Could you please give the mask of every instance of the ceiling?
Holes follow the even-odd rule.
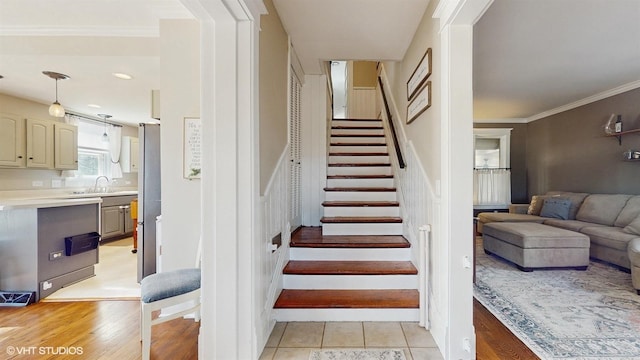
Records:
[[[86,115],[109,114],[114,122],[133,124],[150,121],[151,90],[160,88],[159,31],[159,20],[167,18],[188,18],[193,16],[176,0],[1,0],[0,5],[0,73],[4,78],[0,80],[0,92],[46,104],[52,103],[55,99],[55,81],[41,73],[46,70],[66,74],[71,78],[58,81],[58,100],[66,109]],[[134,79],[122,80],[111,75],[117,72],[130,74]],[[101,108],[90,107],[90,103]]]
[[[496,0],[474,27],[474,119],[521,119],[530,120],[539,114],[627,84],[638,83],[640,79],[640,0]]]
[[[88,115],[111,114],[116,122],[134,124],[150,120],[150,90],[160,88],[159,20],[167,18],[190,18],[188,11],[176,0],[0,0],[0,76],[0,92],[48,104],[55,99],[55,81],[42,74],[45,69],[70,75],[70,79],[58,81],[59,101],[68,109]],[[474,27],[474,115],[476,119],[526,119],[548,110],[627,84],[640,81],[640,0],[496,0]],[[320,63],[325,60],[401,60],[429,2],[422,0],[273,0],[306,74],[321,73]],[[133,80],[121,80],[111,76],[115,71],[133,75]],[[91,108],[88,104],[97,104],[102,108]]]

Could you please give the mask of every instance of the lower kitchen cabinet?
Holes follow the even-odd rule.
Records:
[[[101,229],[102,241],[130,236],[133,232],[134,225],[131,216],[130,202],[137,197],[135,196],[114,196],[110,197],[103,197],[102,210],[101,214],[102,218],[102,224]]]

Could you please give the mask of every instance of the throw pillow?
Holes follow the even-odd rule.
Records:
[[[545,199],[549,198],[551,196],[545,195],[534,195],[531,200],[531,202],[528,209],[527,214],[532,215],[539,215],[543,205]]]
[[[566,220],[569,218],[569,213],[571,205],[571,200],[567,199],[555,197],[545,199],[542,208],[540,212],[540,217],[556,218]]]
[[[640,235],[640,215],[638,215],[630,224],[623,228],[623,232],[624,231],[630,234]]]

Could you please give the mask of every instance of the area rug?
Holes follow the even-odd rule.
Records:
[[[568,270],[542,270],[525,273],[500,258],[486,255],[480,246],[477,250],[476,281],[473,296],[503,323],[536,354],[543,359],[570,359],[574,360],[615,359],[640,359],[640,298],[631,286],[631,275],[603,263],[591,262],[586,271]]]
[[[313,350],[310,355],[310,360],[405,360],[404,350],[398,349],[323,349],[321,350]]]

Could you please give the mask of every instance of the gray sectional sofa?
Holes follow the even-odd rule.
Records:
[[[497,222],[505,223],[518,222],[534,222],[583,234],[588,236],[590,241],[589,256],[612,264],[631,272],[634,287],[640,295],[640,195],[606,194],[594,194],[552,191],[544,195],[533,196],[531,204],[511,206],[509,213],[479,213],[477,221],[477,230],[481,233],[487,224]]]

